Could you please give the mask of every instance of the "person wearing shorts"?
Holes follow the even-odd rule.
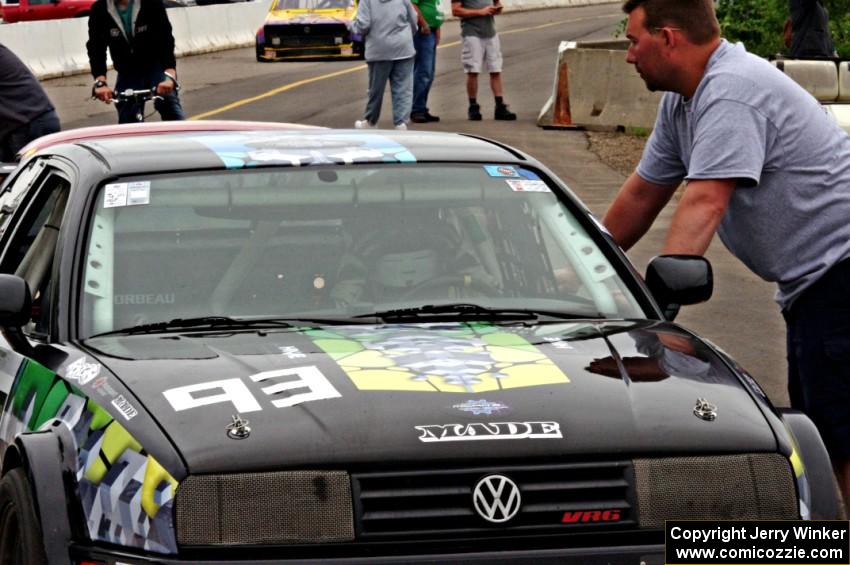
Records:
[[[462,51],[462,64],[467,77],[466,86],[469,100],[468,115],[469,120],[478,121],[482,119],[481,109],[477,101],[478,76],[484,68],[490,75],[490,84],[495,100],[494,120],[515,120],[517,115],[509,110],[503,99],[503,89],[501,76],[502,66],[502,58],[499,40],[495,27],[495,15],[501,13],[502,7],[500,0],[452,0],[452,14],[461,19]]]

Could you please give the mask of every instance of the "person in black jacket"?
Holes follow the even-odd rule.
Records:
[[[59,119],[54,107],[38,80],[24,63],[10,50],[0,43],[0,162],[14,162],[17,152],[30,141],[47,134],[59,131],[60,127]]]
[[[93,4],[89,17],[87,51],[92,74],[95,79],[93,90],[94,96],[107,103],[112,100],[112,90],[107,83],[106,52],[108,47],[117,75],[115,90],[156,88],[156,93],[163,98],[154,101],[154,105],[163,120],[181,120],[185,118],[176,90],[177,81],[172,28],[161,0],[98,0]],[[136,122],[144,110],[137,104],[125,102],[116,105],[120,123]]]
[[[820,0],[789,0],[789,6],[790,16],[786,22],[786,46],[790,48],[791,57],[808,58],[824,58],[837,56],[829,27],[828,13]]]

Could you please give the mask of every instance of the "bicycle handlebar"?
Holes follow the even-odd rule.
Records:
[[[137,103],[163,98],[156,95],[156,87],[151,87],[153,88],[136,90],[132,89],[126,89],[122,91],[113,91],[113,96],[112,100],[114,103],[133,102]]]

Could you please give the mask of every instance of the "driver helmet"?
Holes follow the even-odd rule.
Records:
[[[369,278],[384,288],[401,290],[415,287],[441,275],[455,247],[456,233],[451,225],[442,220],[427,221],[428,213],[416,218],[409,218],[405,221],[394,220],[392,225],[374,234],[364,253],[367,265],[370,270]]]

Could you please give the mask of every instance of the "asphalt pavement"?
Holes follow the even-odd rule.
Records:
[[[582,131],[542,130],[536,126],[536,116],[551,92],[558,44],[561,40],[609,39],[622,18],[618,3],[612,4],[503,14],[498,20],[504,58],[505,99],[520,118],[513,123],[492,120],[493,103],[486,76],[481,77],[478,96],[485,119],[479,123],[466,120],[466,98],[460,62],[459,29],[457,22],[446,22],[438,55],[437,74],[430,101],[431,112],[443,118],[438,124],[412,124],[411,129],[467,132],[499,140],[529,153],[557,173],[600,218],[625,179],[588,150],[588,139]],[[360,118],[365,104],[366,72],[362,62],[256,63],[253,47],[184,58],[178,64],[184,107],[190,117],[296,122],[331,127],[352,127],[354,120]],[[715,269],[715,295],[708,303],[683,309],[677,321],[723,348],[756,378],[776,404],[787,405],[784,326],[773,297],[773,286],[753,276],[716,241],[707,254]],[[114,109],[88,99],[92,77],[80,75],[44,82],[48,92],[58,109],[64,128],[115,123]],[[673,209],[668,206],[647,236],[628,254],[640,271],[660,248]],[[391,112],[387,93],[382,118],[384,127],[389,127]]]

